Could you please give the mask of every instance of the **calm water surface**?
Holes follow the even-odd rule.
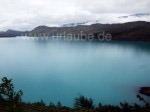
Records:
[[[104,104],[119,104],[120,101],[135,102],[139,103],[136,97],[138,87],[145,86],[150,86],[150,43],[138,42],[75,42],[53,41],[49,40],[45,41],[39,40],[24,40],[20,38],[14,38],[12,39],[0,39],[0,77],[7,76],[8,78],[12,78],[15,85],[17,89],[22,89],[24,93],[23,100],[32,102],[34,101],[38,101],[42,99],[48,104],[51,102],[58,103],[56,102],[61,101],[63,105],[72,106],[73,104],[73,99],[81,94],[94,99],[94,101],[96,104],[100,102]]]

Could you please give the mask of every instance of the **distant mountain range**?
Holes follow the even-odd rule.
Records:
[[[4,32],[0,32],[0,37],[12,37],[21,36],[25,34],[25,33],[29,33],[27,31],[23,32],[25,31],[20,31],[12,30],[8,30]]]
[[[77,23],[71,23],[62,25],[62,27],[74,27],[80,25],[89,25],[93,24],[100,23],[97,19],[96,21],[89,21]]]
[[[122,18],[135,17],[141,17],[150,16],[150,13],[138,13],[134,14],[125,16],[121,16],[117,18]]]
[[[77,35],[81,33],[81,31],[86,34],[92,33],[94,36],[94,38],[98,38],[96,37],[103,31],[112,35],[112,39],[115,40],[125,40],[142,41],[150,41],[150,22],[141,21],[137,21],[135,22],[131,22],[119,24],[102,24],[98,23],[90,25],[80,25],[80,23],[76,26],[68,26],[68,25],[60,27],[56,27],[40,26],[36,27],[36,28],[29,32],[24,32],[9,30],[6,32],[2,32],[1,31],[0,36],[3,36],[5,33],[5,36],[13,35],[11,36],[19,36],[26,33],[31,36],[31,35],[38,36],[44,34],[49,34],[47,35],[52,36],[58,34],[63,34],[65,32],[66,36],[68,34],[72,34],[76,36]]]

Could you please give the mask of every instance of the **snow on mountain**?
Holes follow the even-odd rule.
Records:
[[[62,25],[62,27],[74,27],[80,25],[89,25],[99,23],[101,22],[97,20],[95,21],[89,21],[76,23],[71,23]]]
[[[136,14],[129,15],[125,16],[121,16],[117,18],[123,18],[136,17],[146,17],[150,16],[150,13],[138,13]]]

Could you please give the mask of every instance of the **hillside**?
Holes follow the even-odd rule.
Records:
[[[40,35],[45,34],[49,36],[56,36],[64,33],[65,31],[65,35],[69,34],[73,34],[76,35],[81,34],[81,32],[85,33],[86,34],[90,34],[90,33],[94,34],[95,39],[103,30],[106,33],[110,33],[112,35],[112,39],[115,40],[126,40],[143,41],[150,41],[150,22],[140,21],[136,21],[138,22],[131,22],[120,24],[100,24],[84,25],[80,25],[73,27],[57,27],[39,26],[37,27],[30,32],[30,35]]]
[[[75,36],[76,37],[82,37],[84,36],[80,34],[82,33],[87,35],[92,34],[94,35],[94,39],[97,39],[98,37],[102,32],[111,34],[112,36],[112,40],[123,40],[140,41],[150,41],[150,22],[141,21],[137,21],[135,22],[131,22],[119,24],[100,24],[100,23],[89,25],[82,25],[61,27],[57,27],[39,26],[37,27],[31,31],[27,32],[11,30],[7,30],[6,32],[0,32],[0,37],[14,37],[23,35],[28,34],[28,36],[66,36],[71,34]]]

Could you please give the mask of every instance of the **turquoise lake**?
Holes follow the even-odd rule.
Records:
[[[103,104],[118,104],[122,102],[126,101],[130,103],[140,103],[136,97],[138,92],[138,88],[144,86],[150,86],[150,43],[146,42],[125,42],[121,41],[101,42],[80,42],[58,41],[46,40],[48,41],[40,40],[25,40],[20,37],[16,38],[0,38],[0,78],[5,77],[12,78],[15,86],[16,90],[21,89],[24,91],[23,101],[30,102],[39,101],[42,99],[48,104],[51,102],[57,103],[59,101],[64,105],[69,106],[73,106],[73,102],[74,98],[80,96],[78,95],[83,95],[94,100],[94,103],[97,104],[100,102]]]

